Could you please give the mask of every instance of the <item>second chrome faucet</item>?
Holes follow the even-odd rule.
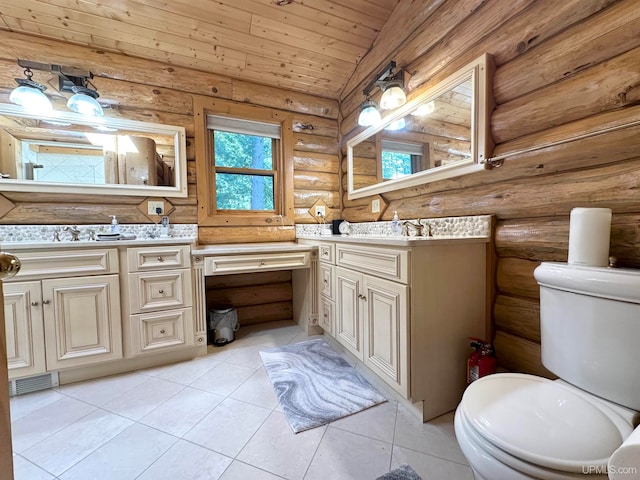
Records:
[[[402,222],[402,236],[408,236],[410,228],[414,230],[416,236],[432,236],[431,232],[431,228],[429,224],[425,224],[421,223],[421,219],[418,219],[415,223],[408,220]]]

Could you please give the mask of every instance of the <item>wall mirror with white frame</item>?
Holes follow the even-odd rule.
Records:
[[[16,105],[0,103],[0,191],[176,197],[187,197],[186,158],[186,139],[184,127],[165,125],[107,117],[91,118],[77,114],[57,111],[47,115],[29,113]]]
[[[494,70],[493,58],[486,53],[436,85],[426,85],[415,92],[409,101],[351,139],[347,142],[348,180],[348,199],[354,199],[471,173],[484,169],[483,162],[491,153],[493,145],[489,129],[489,120],[493,105],[491,82]]]

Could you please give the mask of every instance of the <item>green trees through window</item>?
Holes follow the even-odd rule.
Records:
[[[218,210],[236,210],[275,211],[274,185],[276,176],[274,165],[274,153],[277,149],[277,140],[267,137],[214,130],[214,158],[215,166],[216,202]]]
[[[383,180],[399,178],[413,173],[413,156],[408,153],[396,152],[383,150],[382,155],[382,176]]]

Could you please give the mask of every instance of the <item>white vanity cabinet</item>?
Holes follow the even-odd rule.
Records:
[[[354,356],[409,403],[419,416],[425,421],[452,410],[459,402],[466,385],[466,362],[469,350],[467,336],[485,337],[486,331],[487,267],[487,239],[436,239],[408,241],[397,240],[389,245],[350,238],[342,240],[338,238],[319,242],[319,281],[320,325]]]
[[[10,378],[22,377],[59,369],[93,364],[122,358],[122,343],[117,249],[88,249],[84,250],[26,251],[20,253],[22,268],[18,275],[4,284],[5,300],[5,319],[7,335],[7,346]]]
[[[137,247],[127,249],[128,288],[126,306],[125,339],[125,350],[127,358],[178,349],[194,345],[193,304],[193,292],[190,256],[190,247],[186,245]]]
[[[408,268],[408,252],[404,250],[336,244],[337,265],[336,270],[336,303],[335,338],[391,387],[404,397],[409,399],[409,360],[408,329],[410,324],[408,303],[409,295],[406,283]],[[380,278],[381,275],[398,281],[391,281]]]

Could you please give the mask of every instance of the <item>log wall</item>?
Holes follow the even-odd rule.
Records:
[[[340,211],[338,139],[338,102],[302,93],[289,91],[157,62],[9,32],[0,31],[0,102],[8,102],[8,95],[15,85],[14,79],[23,77],[22,69],[16,64],[16,59],[71,66],[90,71],[96,76],[93,82],[100,94],[100,101],[110,106],[104,115],[183,126],[187,134],[187,146],[189,197],[180,199],[168,199],[176,208],[170,215],[171,223],[197,223],[196,171],[194,142],[193,95],[203,95],[294,112],[294,186],[296,222],[315,222],[308,209],[320,198],[330,207],[332,216]],[[92,224],[109,221],[109,215],[116,214],[121,223],[152,223],[137,207],[146,198],[123,196],[97,196],[3,192],[0,188],[1,194],[16,205],[0,220],[0,224]],[[225,242],[264,241],[294,238],[292,229],[283,230],[275,226],[256,235],[243,229],[230,228],[223,237]],[[217,243],[221,236],[204,229],[200,236],[200,243]],[[65,109],[63,102],[55,102],[55,108]]]
[[[280,320],[291,319],[293,315],[292,304],[292,271],[277,271],[271,272],[215,276],[206,277],[206,297],[209,308],[226,305],[236,306],[239,323],[243,326]]]
[[[584,139],[507,157],[502,168],[384,194],[389,205],[382,220],[388,220],[395,209],[403,218],[490,214],[496,215],[496,296],[493,307],[496,343],[502,365],[513,370],[546,373],[539,360],[538,293],[531,272],[542,260],[566,261],[570,208],[581,206],[602,206],[614,209],[610,252],[625,266],[640,267],[640,127],[615,130],[616,126],[640,119],[640,12],[634,0],[511,0],[440,0],[425,7],[423,2],[401,2],[350,79],[339,102],[161,63],[3,31],[0,35],[0,101],[6,101],[16,78],[23,76],[16,59],[75,66],[92,71],[102,100],[110,104],[107,115],[185,126],[187,137],[189,197],[169,200],[177,207],[171,215],[172,223],[195,223],[197,208],[192,95],[205,95],[294,112],[294,177],[295,219],[297,223],[315,222],[307,210],[320,198],[331,208],[330,216],[356,221],[371,220],[367,198],[349,202],[344,192],[345,166],[339,146],[360,130],[356,126],[363,88],[379,68],[392,59],[411,73],[409,88],[413,91],[441,80],[486,51],[495,58],[494,96],[497,104],[491,119],[491,131],[496,142],[495,155],[507,154],[607,128],[612,130]],[[0,192],[16,206],[0,219],[1,224],[96,223],[114,213],[124,223],[151,222],[136,207],[144,198],[11,193]],[[230,227],[225,241],[270,241],[284,238],[278,227],[248,236],[247,230]],[[219,237],[203,231],[200,243],[215,243]]]
[[[188,197],[167,199],[177,208],[169,215],[171,223],[197,223],[197,206],[193,103],[193,95],[203,95],[293,112],[294,148],[294,197],[295,219],[297,223],[316,223],[308,209],[321,198],[329,208],[328,217],[337,217],[340,211],[337,101],[233,79],[160,63],[12,33],[0,31],[0,102],[8,102],[9,93],[15,86],[14,78],[23,78],[22,68],[18,67],[16,59],[73,66],[93,72],[96,77],[93,81],[100,94],[100,101],[111,105],[104,113],[109,116],[184,126],[187,136]],[[153,222],[136,206],[145,201],[144,197],[52,194],[4,192],[0,193],[16,206],[0,219],[0,224],[81,224],[109,223],[109,215],[116,215],[121,223],[149,223]],[[291,275],[265,279],[259,276],[247,276],[207,279],[207,305],[230,303],[237,307],[241,325],[292,318]],[[294,240],[294,228],[278,227],[200,227],[198,240],[200,244]],[[64,102],[57,101],[54,108],[65,109]],[[253,279],[247,285],[246,278]]]
[[[613,211],[611,251],[621,265],[640,268],[640,126],[615,129],[622,124],[640,120],[640,11],[635,0],[568,0],[561,5],[551,0],[527,1],[467,0],[443,3],[421,16],[422,23],[401,42],[385,44],[378,41],[356,70],[342,95],[340,115],[341,145],[358,132],[357,121],[362,88],[385,62],[393,59],[411,74],[410,91],[434,84],[484,52],[492,54],[496,62],[493,93],[497,104],[491,118],[491,131],[496,144],[494,156],[537,147],[535,151],[508,156],[501,168],[383,194],[389,205],[382,220],[389,220],[394,210],[403,218],[491,214],[496,217],[495,246],[497,260],[493,309],[494,339],[501,365],[510,370],[552,376],[540,362],[539,294],[532,272],[541,261],[567,261],[569,214],[573,207],[610,207]],[[350,221],[367,221],[370,198],[349,201],[345,193],[343,216]],[[417,19],[421,1],[404,7],[403,13]],[[587,133],[595,136],[553,146],[539,147]],[[392,17],[387,25],[398,24],[398,19]],[[381,37],[390,34],[383,29]]]

